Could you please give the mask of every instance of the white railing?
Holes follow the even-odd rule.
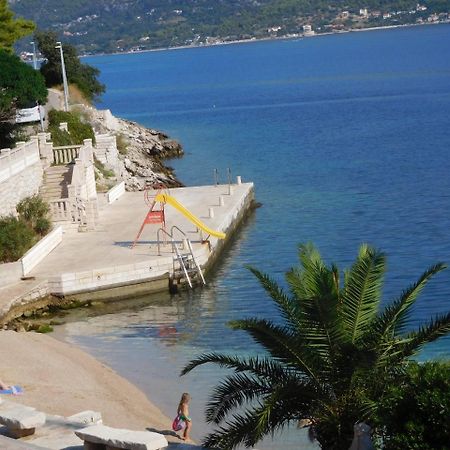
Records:
[[[84,202],[79,199],[75,199],[63,198],[65,199],[51,200],[49,202],[50,213],[54,222],[63,222],[68,221],[82,226],[86,225],[86,206]]]
[[[68,191],[68,198],[49,201],[51,214],[54,221],[68,221],[82,226],[93,227],[98,214],[97,203],[97,195],[95,185],[95,176],[93,166],[93,152],[91,140],[85,140],[83,145],[78,147],[77,156],[74,161],[70,182],[67,187]]]
[[[67,146],[63,146],[53,147],[53,164],[58,165],[63,165],[68,164],[74,161],[79,156],[81,145],[71,145]]]
[[[13,149],[0,149],[0,183],[6,180],[27,168],[28,167],[40,161],[38,141],[34,139],[28,142],[21,142],[17,143],[17,147]]]

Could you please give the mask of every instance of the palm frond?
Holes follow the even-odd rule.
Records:
[[[267,275],[250,266],[246,266],[247,269],[253,273],[267,293],[277,306],[282,316],[293,329],[298,329],[299,325],[298,309],[296,304],[290,299],[278,285],[276,282]]]
[[[236,408],[270,393],[272,389],[272,384],[267,382],[267,380],[262,381],[242,373],[238,373],[234,375],[226,377],[219,385],[215,387],[208,403],[207,408],[205,413],[207,422],[219,424],[232,409]]]
[[[426,270],[417,281],[402,292],[399,298],[386,307],[376,320],[370,333],[374,333],[383,340],[394,337],[397,333],[401,333],[407,323],[408,316],[411,308],[420,293],[432,276],[443,270],[447,267],[444,263],[437,263]]]
[[[406,359],[418,353],[425,345],[434,341],[450,333],[450,312],[437,316],[429,321],[428,324],[422,326],[416,331],[412,332],[407,335],[390,351],[390,355],[387,355],[391,364],[400,363]]]
[[[287,385],[276,387],[271,393],[260,400],[259,404],[246,410],[242,414],[233,414],[233,420],[228,422],[206,437],[203,445],[207,447],[225,449],[232,449],[241,444],[250,447],[254,445],[268,434],[272,434],[286,426],[303,418],[311,418],[316,394],[312,386],[308,393],[308,384],[303,385],[303,391],[296,382],[294,385]],[[303,399],[298,395],[303,392]]]
[[[288,375],[290,369],[285,367],[279,362],[273,359],[253,357],[251,358],[240,358],[235,356],[215,353],[209,353],[203,354],[191,361],[182,370],[181,375],[184,375],[188,373],[196,367],[209,363],[213,363],[225,368],[234,369],[236,373],[243,372],[249,372],[252,374],[261,378],[266,378],[270,379],[274,378],[282,379]]]
[[[368,329],[376,315],[381,296],[381,290],[384,272],[385,272],[385,255],[377,251],[366,245],[362,245],[357,259],[346,276],[346,283],[343,293],[341,311],[343,323],[346,330],[348,340],[354,345]]]
[[[313,346],[323,360],[329,360],[333,352],[333,348],[340,337],[341,327],[338,326],[336,313],[339,295],[339,272],[333,264],[330,269],[325,265],[317,249],[311,244],[301,244],[299,248],[299,256],[301,263],[301,267],[291,269],[286,275],[287,282],[294,297],[301,320],[299,332],[305,338],[305,344]]]
[[[249,333],[255,341],[263,346],[272,356],[297,369],[318,382],[321,382],[317,368],[323,366],[327,362],[321,361],[322,364],[318,361],[319,357],[312,347],[306,346],[300,335],[291,333],[288,328],[276,325],[264,319],[259,319],[254,318],[229,322],[230,328],[243,330]]]

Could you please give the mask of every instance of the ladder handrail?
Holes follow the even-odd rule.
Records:
[[[192,259],[201,278],[204,285],[206,285],[206,282],[203,275],[201,268],[197,262],[193,250],[192,245],[189,239],[187,239],[187,242],[190,253],[191,253]]]
[[[192,287],[192,283],[185,265],[184,262],[183,257],[181,256],[177,247],[175,247],[177,258],[183,270],[190,287],[191,289]]]
[[[190,287],[192,288],[192,283],[188,271],[186,267],[184,258],[180,253],[173,236],[174,230],[178,230],[184,237],[183,241],[187,243],[188,250],[192,260],[199,275],[202,281],[203,285],[207,285],[201,268],[196,259],[191,242],[187,236],[180,228],[175,225],[172,225],[170,234],[163,228],[159,228],[157,232],[158,255],[161,256],[160,247],[160,231],[166,235],[171,239],[172,249],[172,253],[175,251],[177,259],[183,271],[188,282]],[[175,273],[175,266],[173,269]]]
[[[175,241],[174,240],[172,234],[168,233],[164,228],[159,228],[157,231],[157,242],[158,252],[158,256],[161,256],[160,245],[160,231],[161,231],[171,239],[172,249],[172,254],[174,251],[174,247],[176,247]]]

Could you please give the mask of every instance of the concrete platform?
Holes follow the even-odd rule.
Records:
[[[131,246],[149,209],[142,192],[127,192],[111,205],[106,205],[100,212],[96,230],[83,233],[69,231],[63,237],[62,243],[45,258],[29,275],[39,280],[48,280],[48,292],[60,295],[69,295],[86,292],[91,292],[123,286],[137,285],[153,280],[162,280],[162,285],[166,286],[169,273],[173,266],[173,255],[170,243],[160,247],[161,255],[158,255],[157,232],[161,225],[153,224],[146,225],[138,244],[131,250]],[[235,224],[250,205],[253,198],[253,183],[233,184],[230,191],[229,185],[193,187],[171,189],[169,193],[210,228],[218,231],[227,232],[233,229]],[[221,243],[217,238],[209,237],[209,244],[201,241],[207,237],[205,232],[201,232],[178,211],[170,206],[165,205],[166,229],[169,233],[173,226],[180,228],[192,242],[195,256],[202,266],[206,265]],[[181,242],[182,234],[175,232],[176,239]],[[214,217],[210,217],[210,207],[214,212]],[[164,234],[160,233],[161,241]]]

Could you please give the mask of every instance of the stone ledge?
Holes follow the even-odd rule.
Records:
[[[97,444],[102,445],[109,449],[144,450],[158,450],[167,447],[168,443],[165,437],[158,433],[143,431],[135,431],[123,429],[118,429],[101,425],[95,425],[75,431],[75,434],[84,441],[84,448],[88,450],[101,448]]]
[[[36,411],[35,408],[19,405],[15,405],[0,412],[0,423],[6,426],[9,432],[14,438],[18,438],[34,434],[36,428],[44,425],[46,421],[46,417],[44,413]]]

